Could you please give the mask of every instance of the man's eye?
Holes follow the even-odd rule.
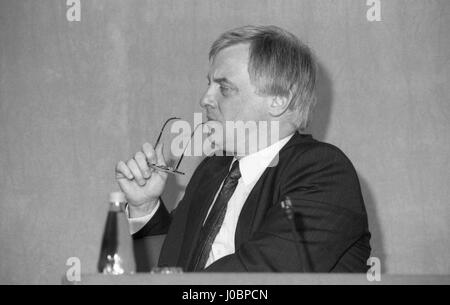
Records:
[[[227,87],[221,86],[220,85],[220,90],[223,95],[224,95],[228,94],[231,89]]]

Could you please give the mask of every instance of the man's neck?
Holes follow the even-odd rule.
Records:
[[[275,144],[296,132],[296,128],[291,124],[283,124],[279,123],[277,128],[268,131],[267,129],[263,130],[259,129],[258,128],[257,133],[253,133],[253,139],[247,139],[246,143],[242,143],[236,150],[234,154],[237,159],[253,154]]]

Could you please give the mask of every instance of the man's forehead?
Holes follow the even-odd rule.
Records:
[[[248,71],[247,66],[248,66],[249,48],[249,44],[238,44],[224,49],[219,52],[215,57],[213,61],[210,66],[209,72],[209,76],[213,78],[230,77],[236,76]]]

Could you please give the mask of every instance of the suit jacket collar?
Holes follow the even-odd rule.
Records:
[[[301,134],[297,132],[294,135],[286,145],[282,148],[280,152],[284,151],[293,146],[305,144],[303,143],[308,142],[314,141],[314,140],[311,134]]]

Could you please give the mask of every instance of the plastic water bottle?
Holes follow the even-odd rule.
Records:
[[[124,193],[120,192],[114,192],[110,194],[109,203],[109,209],[106,222],[101,246],[100,255],[97,268],[99,273],[117,275],[134,273],[136,268],[133,250],[133,242],[129,232],[127,218],[125,213],[126,199]]]

